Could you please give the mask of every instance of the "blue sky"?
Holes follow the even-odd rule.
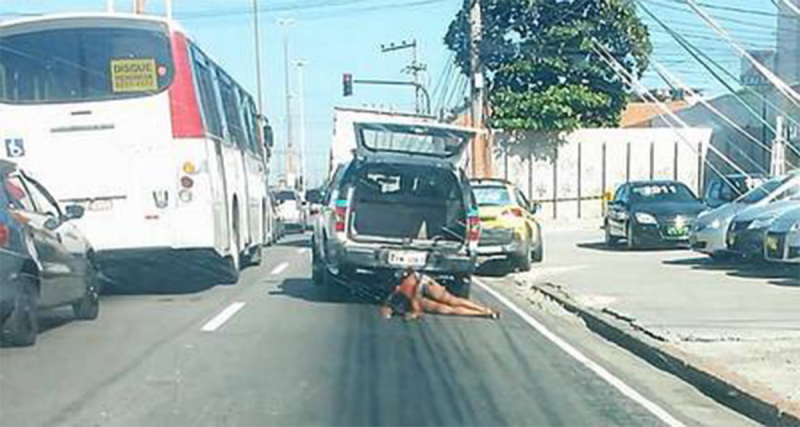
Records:
[[[341,79],[344,72],[353,73],[356,78],[375,78],[398,79],[409,78],[400,71],[411,59],[410,51],[381,53],[380,44],[414,39],[418,41],[420,59],[428,65],[430,90],[435,94],[434,100],[449,96],[451,106],[457,102],[460,88],[455,78],[443,79],[450,56],[442,41],[450,21],[462,4],[463,0],[260,0],[264,96],[266,113],[276,129],[278,155],[273,158],[273,172],[283,173],[282,152],[285,142],[284,60],[278,19],[289,18],[294,21],[288,28],[291,60],[305,60],[305,91],[308,173],[313,184],[324,178],[332,128],[332,108],[337,105],[390,107],[399,110],[414,109],[413,91],[403,88],[355,87],[355,96],[348,98],[341,97]],[[255,70],[251,0],[173,0],[174,13],[198,44],[246,88],[255,94]],[[776,10],[770,0],[702,0],[703,5],[718,6],[705,9],[748,48],[774,48]],[[730,70],[738,72],[739,60],[725,43],[714,39],[714,34],[694,15],[674,0],[645,0],[652,10]],[[711,93],[724,93],[724,89],[699,67],[655,24],[645,19],[652,31],[656,59],[694,86],[704,88]],[[22,13],[105,10],[106,0],[0,0],[0,20]],[[648,73],[644,80],[651,88],[664,86],[654,73]],[[163,0],[148,0],[148,10],[154,13],[162,12]],[[130,10],[131,0],[120,0],[115,3],[118,10]],[[296,69],[292,67],[292,90],[296,91]]]

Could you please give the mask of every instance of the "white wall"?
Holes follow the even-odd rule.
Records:
[[[556,160],[541,157],[549,155],[548,149],[531,150],[528,143],[508,143],[506,134],[495,134],[494,177],[511,180],[530,198],[542,203],[545,217],[562,219],[577,218],[597,218],[603,215],[601,199],[605,191],[613,192],[618,186],[627,181],[654,179],[679,179],[697,192],[701,184],[704,168],[698,168],[698,163],[704,159],[711,135],[711,129],[698,128],[681,131],[680,135],[669,129],[589,129],[579,130],[565,137],[565,142],[559,146]],[[525,137],[530,141],[544,138],[539,134],[533,133]]]

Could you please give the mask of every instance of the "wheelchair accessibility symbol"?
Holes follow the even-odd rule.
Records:
[[[24,142],[22,138],[15,138],[11,139],[5,139],[6,154],[8,158],[16,158],[25,156],[25,151]]]

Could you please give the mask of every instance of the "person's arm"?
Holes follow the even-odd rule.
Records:
[[[390,319],[393,314],[393,310],[389,303],[392,297],[393,298],[397,291],[393,291],[384,301],[379,309],[380,315],[386,319]]]
[[[411,301],[411,310],[405,316],[405,320],[416,320],[422,317],[424,311],[420,302],[419,298],[413,298]]]

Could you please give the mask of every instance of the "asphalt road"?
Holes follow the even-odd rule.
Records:
[[[641,425],[688,424],[746,425],[750,423],[694,391],[690,387],[589,334],[578,323],[531,306],[518,298],[508,280],[487,278],[481,283],[521,309],[517,313],[478,285],[473,297],[504,311],[500,321],[429,316],[418,322],[380,319],[375,306],[345,293],[329,294],[310,283],[310,256],[305,237],[297,236],[266,251],[262,266],[245,270],[237,286],[217,286],[190,294],[104,297],[100,320],[86,323],[72,321],[67,311],[46,313],[47,328],[34,348],[0,350],[0,425],[192,425]]]

